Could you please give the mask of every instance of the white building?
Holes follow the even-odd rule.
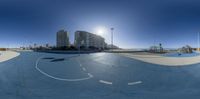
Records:
[[[102,37],[98,35],[84,31],[76,31],[75,34],[75,39],[74,43],[75,47],[79,48],[79,46],[86,48],[86,49],[91,48],[100,49],[104,49],[105,47],[105,39]]]
[[[64,30],[61,30],[57,32],[57,47],[68,47],[70,45],[69,40],[69,36],[68,32]]]

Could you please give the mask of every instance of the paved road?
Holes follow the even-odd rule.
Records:
[[[87,54],[83,54],[80,56],[73,54],[56,54],[48,53],[26,52],[21,52],[20,56],[6,62],[0,63],[0,98],[3,99],[170,99],[175,99],[179,98],[184,99],[200,99],[200,64],[196,64],[191,66],[177,67],[168,67],[151,64],[124,57],[116,54],[103,53]]]

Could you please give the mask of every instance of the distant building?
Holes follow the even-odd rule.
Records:
[[[105,48],[105,39],[102,37],[98,35],[84,31],[76,31],[75,34],[75,39],[74,44],[76,48],[83,47],[86,49],[100,49],[100,50]]]
[[[68,47],[70,45],[69,40],[69,36],[68,32],[64,30],[61,30],[57,32],[57,47]]]
[[[119,49],[119,47],[115,45],[109,44],[105,47],[107,48],[110,49],[114,48],[112,49]]]
[[[44,47],[49,48],[49,44],[48,43],[44,45],[46,46]]]
[[[35,42],[34,44],[34,48],[37,48],[37,44]]]

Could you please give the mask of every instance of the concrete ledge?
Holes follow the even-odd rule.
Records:
[[[0,51],[0,62],[3,62],[11,59],[16,57],[20,55],[21,54],[13,51]]]

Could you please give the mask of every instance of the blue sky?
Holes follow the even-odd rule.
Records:
[[[96,27],[102,27],[106,28],[105,32],[102,36],[106,38],[106,42],[110,44],[110,28],[113,27],[115,28],[114,33],[114,44],[115,44],[123,48],[147,48],[154,44],[162,43],[164,47],[171,48],[177,48],[188,44],[194,47],[198,46],[197,45],[197,33],[200,32],[200,1],[196,0],[0,0],[0,47],[17,47],[19,46],[33,44],[33,43],[42,44],[48,43],[55,46],[56,37],[56,33],[59,29],[63,29],[67,30],[70,34],[70,40],[72,44],[74,40],[74,32],[77,30],[82,30],[91,32],[96,33]]]

